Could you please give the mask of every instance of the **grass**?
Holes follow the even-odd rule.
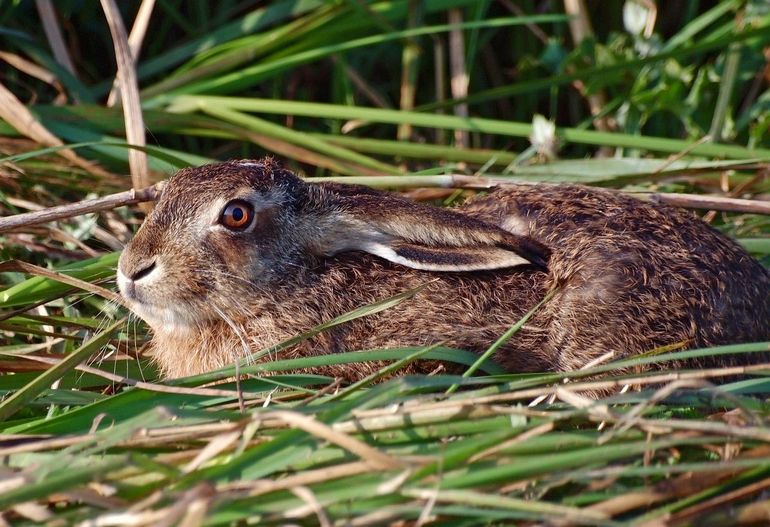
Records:
[[[284,359],[280,350],[351,318],[399,308],[413,291],[359,309],[258,355],[273,357],[188,378],[163,381],[145,352],[148,330],[109,295],[119,251],[144,217],[139,208],[114,209],[0,232],[0,316],[0,523],[19,525],[537,525],[761,525],[767,521],[770,453],[767,365],[694,371],[666,369],[670,361],[699,356],[767,352],[770,342],[685,351],[663,350],[584,371],[513,375],[463,350],[442,347],[366,350],[332,356]],[[129,189],[137,169],[129,164],[129,150],[146,154],[152,182],[179,168],[218,159],[275,154],[306,177],[368,184],[449,205],[498,181],[581,182],[664,199],[670,192],[697,208],[694,196],[731,198],[700,214],[770,266],[770,221],[761,212],[770,188],[767,175],[770,146],[767,71],[770,15],[759,0],[660,2],[652,34],[635,33],[624,28],[621,3],[582,6],[591,28],[556,3],[461,0],[393,1],[157,2],[135,67],[147,146],[127,145],[123,109],[106,104],[115,79],[115,59],[93,50],[114,48],[100,6],[64,0],[53,5],[64,46],[40,29],[39,13],[27,2],[0,3],[1,83],[8,91],[0,108],[0,209],[5,216]],[[383,360],[390,365],[352,386],[311,373],[316,366]],[[411,361],[438,358],[463,365],[466,375],[398,376]],[[553,141],[531,144],[537,113],[556,123]],[[465,64],[468,89],[451,86],[452,64]],[[119,7],[130,32],[139,3]],[[611,392],[600,400],[586,399],[583,389]],[[71,57],[74,69],[61,65],[62,53]],[[648,364],[659,364],[657,371],[638,373]],[[573,42],[578,29],[588,38]]]

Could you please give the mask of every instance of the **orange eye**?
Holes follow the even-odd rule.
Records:
[[[219,221],[222,225],[229,229],[236,231],[241,231],[245,229],[251,224],[254,217],[254,210],[251,204],[243,200],[233,200],[226,205],[221,214]]]

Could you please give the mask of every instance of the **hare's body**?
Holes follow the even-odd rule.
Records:
[[[468,273],[445,273],[435,278],[432,273],[403,268],[369,255],[345,256],[337,259],[335,267],[309,269],[292,277],[300,287],[297,291],[289,287],[275,288],[268,297],[256,301],[244,312],[227,314],[240,330],[240,336],[226,321],[218,320],[190,333],[176,329],[155,329],[153,345],[160,368],[172,377],[189,375],[227,365],[246,353],[241,337],[245,337],[250,353],[258,351],[359,307],[373,303],[421,285],[426,286],[417,295],[386,311],[360,318],[326,331],[304,343],[281,353],[282,358],[401,346],[426,345],[443,341],[446,345],[474,351],[483,351],[545,295],[546,273],[505,271]],[[549,370],[555,367],[543,346],[546,342],[545,332],[536,329],[537,319],[514,338],[496,360],[513,371],[536,371]],[[376,362],[328,368],[315,371],[352,380],[370,373],[379,366]],[[505,291],[518,290],[525,296],[514,298]]]
[[[283,357],[400,346],[421,346],[439,342],[480,353],[556,286],[558,291],[497,354],[494,361],[511,371],[575,370],[601,357],[621,358],[663,346],[694,347],[770,339],[770,274],[737,245],[694,217],[668,207],[643,202],[619,194],[576,186],[523,185],[500,189],[450,212],[423,206],[360,187],[304,183],[267,161],[256,163],[229,163],[184,171],[171,180],[157,208],[121,258],[120,289],[153,328],[155,356],[168,377],[194,374],[231,363],[235,358],[258,351],[351,310],[422,285],[422,291],[391,309],[338,326],[286,352]],[[233,205],[252,209],[254,219],[243,229],[222,228],[225,208]],[[352,379],[368,373],[364,364],[326,371]]]

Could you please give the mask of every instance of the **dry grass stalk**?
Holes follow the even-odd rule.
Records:
[[[695,505],[686,508],[672,515],[668,519],[669,526],[680,525],[695,517],[700,515],[707,511],[745,498],[756,494],[770,488],[770,478],[766,478],[738,489],[719,495]]]
[[[662,174],[667,168],[691,153],[697,146],[711,142],[712,140],[711,136],[705,135],[682,150],[670,156],[655,170],[655,174]]]
[[[17,54],[4,51],[0,51],[0,59],[22,72],[50,85],[54,87],[61,92],[62,88],[57,78],[53,73],[37,64],[22,57]]]
[[[188,463],[182,468],[182,472],[187,474],[196,470],[210,460],[231,447],[241,438],[241,430],[221,434],[214,437],[208,443],[198,454],[195,458]]]
[[[54,271],[37,266],[26,262],[15,260],[11,260],[0,263],[0,272],[19,272],[26,273],[51,279],[89,292],[100,296],[110,301],[122,304],[122,298],[118,294],[86,281],[82,280]]]
[[[532,399],[544,395],[551,396],[562,384],[507,391],[497,394],[439,401],[431,401],[419,400],[395,410],[391,408],[380,408],[356,413],[355,424],[366,430],[363,419],[381,419],[388,424],[383,426],[402,426],[406,422],[414,422],[425,423],[431,414],[438,415],[443,422],[454,412],[466,412],[470,415],[478,416],[485,406]],[[569,383],[570,391],[575,392],[585,391],[598,392],[621,388],[626,385],[642,386],[668,383],[683,379],[704,379],[736,376],[770,370],[770,364],[755,364],[757,365],[706,369],[694,371],[676,372],[669,372],[637,377],[629,377],[618,380],[614,379]],[[519,408],[511,406],[505,406],[506,412],[511,414],[532,415],[554,415],[541,413],[535,409]],[[342,422],[334,426],[344,427]],[[499,407],[489,406],[497,411]]]
[[[143,0],[140,6],[130,33],[128,37],[128,44],[133,62],[137,61],[150,19],[155,4],[155,0]],[[120,96],[120,84],[118,79],[116,78],[107,100],[107,106],[112,107],[116,104],[116,98]]]
[[[643,491],[636,491],[602,501],[588,507],[588,509],[602,512],[612,517],[640,508],[648,508],[657,503],[673,499],[686,497],[723,482],[728,481],[743,472],[744,468],[728,468],[728,469],[707,473],[700,473],[694,478],[692,473],[687,473]],[[751,450],[741,455],[739,459],[750,459],[763,457],[770,453],[770,448],[762,446]],[[643,524],[650,527],[652,523]]]
[[[492,494],[486,494],[471,490],[440,490],[415,488],[417,489],[406,489],[402,491],[405,495],[428,500],[435,494],[437,501],[455,503],[509,508],[517,510],[557,515],[560,521],[557,525],[562,525],[561,521],[567,522],[574,521],[584,522],[589,521],[600,521],[608,518],[606,514],[598,510],[582,509],[576,507],[531,501]]]
[[[57,18],[54,6],[52,0],[36,0],[35,4],[41,20],[43,28],[50,45],[56,61],[60,64],[70,73],[75,76],[77,75],[76,69],[67,49]]]
[[[399,103],[399,108],[405,111],[409,111],[415,108],[416,88],[416,77],[418,69],[420,48],[415,39],[407,38],[404,42],[404,47],[402,53],[402,75],[400,84]],[[419,1],[411,0],[408,3],[408,18],[407,20],[408,28],[412,29],[420,25],[421,21],[421,6]],[[397,129],[397,140],[409,140],[414,132],[411,123],[400,123]]]
[[[109,210],[122,206],[137,204],[158,199],[162,191],[163,182],[138,190],[134,189],[106,196],[53,207],[37,211],[19,214],[0,219],[0,233],[14,229],[36,225],[42,223],[69,218],[85,214]]]
[[[44,126],[38,120],[16,96],[0,82],[0,118],[5,121],[20,133],[39,143],[49,147],[63,147],[55,153],[92,174],[102,177],[108,177],[110,174],[93,163],[82,158],[69,148],[63,148],[64,143]]]
[[[401,460],[385,454],[361,441],[342,433],[327,425],[308,416],[290,411],[272,411],[267,416],[282,420],[292,427],[301,429],[314,436],[332,443],[362,458],[375,468],[384,469],[404,468],[405,464]]]
[[[694,209],[726,211],[727,212],[737,212],[770,215],[770,202],[754,200],[705,195],[670,193],[653,193],[648,195],[649,199],[657,202],[679,207]]]
[[[486,457],[488,457],[498,453],[514,445],[549,432],[554,429],[554,422],[546,422],[516,436],[499,444],[489,448],[470,457],[468,462],[474,462]]]
[[[139,94],[135,63],[129,46],[127,34],[115,0],[100,0],[109,26],[113,41],[118,69],[117,77],[120,91],[126,128],[126,138],[129,144],[141,147],[146,146],[144,121],[142,116],[141,101]],[[131,170],[133,185],[136,189],[149,186],[149,168],[146,152],[132,148],[128,152],[128,159]],[[152,205],[144,205],[142,210],[151,211]]]
[[[289,489],[293,494],[304,501],[306,505],[285,511],[283,514],[283,518],[301,518],[313,513],[317,516],[319,527],[332,527],[332,524],[322,506],[313,492],[308,487],[300,486]]]
[[[465,51],[464,32],[458,28],[452,28],[449,33],[449,46],[451,81],[450,88],[453,98],[461,100],[468,97],[469,78],[465,60]],[[468,148],[470,140],[469,133],[464,130],[455,130],[455,146],[462,148]],[[453,25],[463,24],[463,15],[460,9],[455,8],[448,11],[449,23]],[[454,106],[454,114],[460,117],[468,118],[468,104],[462,103]]]

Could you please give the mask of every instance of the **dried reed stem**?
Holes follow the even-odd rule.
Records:
[[[74,217],[84,214],[109,210],[122,206],[131,205],[156,200],[160,197],[164,183],[163,182],[138,190],[133,189],[99,198],[85,200],[69,204],[52,207],[42,210],[14,215],[0,219],[0,233],[14,229],[36,225],[42,223]]]
[[[146,145],[145,129],[138,87],[138,82],[134,58],[131,51],[125,27],[115,0],[100,0],[109,27],[113,42],[118,72],[117,77],[123,109],[126,131],[126,138],[129,144],[142,147]],[[127,153],[134,187],[146,187],[149,183],[149,170],[147,154],[141,150],[131,149]],[[147,213],[151,210],[152,206],[142,206]]]

